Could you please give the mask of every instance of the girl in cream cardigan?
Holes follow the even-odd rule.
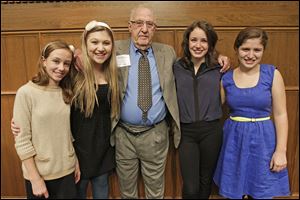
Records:
[[[75,183],[79,181],[80,177],[80,172],[79,167],[72,143],[72,136],[70,128],[70,115],[71,85],[69,71],[71,67],[73,59],[73,51],[65,42],[59,41],[55,41],[47,44],[44,48],[41,55],[38,74],[30,81],[18,89],[15,100],[13,115],[14,122],[20,127],[20,133],[15,138],[15,147],[22,162],[22,167],[27,193],[27,198],[45,197],[46,198],[72,198],[76,197],[76,188]]]

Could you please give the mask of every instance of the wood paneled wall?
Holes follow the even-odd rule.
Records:
[[[80,48],[80,36],[86,23],[94,19],[106,22],[114,29],[116,39],[126,39],[130,36],[126,28],[130,10],[138,3],[134,2],[114,2],[63,2],[20,4],[1,4],[1,11],[1,150],[1,197],[25,197],[24,181],[22,177],[19,159],[14,148],[14,140],[10,130],[10,122],[16,90],[33,76],[37,70],[36,66],[41,49],[47,42],[57,39],[62,39]],[[158,28],[154,41],[165,43],[173,46],[178,56],[182,55],[181,44],[184,29],[196,19],[206,19],[214,25],[219,37],[217,48],[221,53],[230,57],[234,67],[237,62],[234,57],[233,43],[238,31],[247,26],[258,26],[264,28],[269,35],[270,40],[262,62],[276,65],[283,76],[286,87],[289,123],[288,156],[288,164],[291,192],[291,197],[299,196],[299,85],[299,2],[291,1],[274,2],[252,1],[244,1],[210,2],[206,1],[176,2],[158,2],[140,2],[152,7],[156,12]],[[165,198],[181,198],[181,178],[177,152],[171,142],[166,169],[166,185]],[[116,173],[110,177],[110,198],[120,198]],[[139,185],[140,196],[144,196],[143,186],[140,180]],[[217,188],[214,188],[213,194],[217,195]]]

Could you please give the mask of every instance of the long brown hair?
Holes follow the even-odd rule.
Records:
[[[187,27],[186,31],[184,32],[183,39],[182,43],[183,53],[184,54],[183,59],[189,67],[190,66],[192,65],[191,56],[191,54],[189,50],[189,40],[190,34],[194,29],[198,27],[204,31],[207,37],[208,47],[208,51],[206,55],[205,56],[205,60],[206,64],[208,67],[212,67],[219,63],[217,62],[218,54],[218,53],[215,48],[218,38],[217,34],[211,24],[203,20],[202,21],[200,20],[201,21],[196,21],[191,24],[191,25]]]
[[[73,56],[74,58],[74,54],[70,47],[66,42],[59,40],[55,41],[53,41],[47,44],[43,49],[41,53],[41,55],[38,62],[38,73],[32,78],[32,82],[38,85],[42,86],[46,86],[49,84],[49,80],[50,78],[44,66],[43,65],[43,59],[47,59],[51,53],[52,52],[57,49],[64,49],[69,51],[72,55],[72,61],[70,67],[70,71],[73,66],[74,61]],[[63,98],[65,102],[65,103],[70,104],[72,97],[72,85],[71,81],[70,72],[59,82],[59,86],[62,88]]]

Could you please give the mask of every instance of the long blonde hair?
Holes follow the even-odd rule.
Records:
[[[84,112],[86,117],[91,117],[94,109],[95,103],[99,106],[98,99],[96,93],[98,89],[98,85],[96,82],[95,76],[91,59],[88,55],[87,46],[87,36],[91,33],[99,31],[106,31],[110,35],[112,42],[112,51],[111,55],[103,64],[104,74],[109,86],[109,92],[108,96],[111,108],[111,116],[112,118],[116,117],[119,113],[120,107],[120,97],[118,83],[118,77],[116,63],[116,58],[114,38],[113,34],[111,30],[105,27],[97,26],[88,31],[85,30],[82,35],[82,55],[83,69],[74,76],[74,81],[73,88],[74,96],[72,102],[77,107],[83,114]]]

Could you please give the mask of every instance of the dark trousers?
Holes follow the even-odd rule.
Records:
[[[222,128],[221,124],[219,120],[208,122],[203,121],[190,124],[181,124],[181,132],[182,130],[181,142],[179,148],[179,157],[180,161],[181,171],[183,182],[182,198],[187,199],[208,199],[211,192],[212,179],[218,158],[220,150],[222,143]]]
[[[52,199],[75,199],[77,194],[74,176],[74,173],[72,173],[68,175],[58,179],[50,180],[46,180],[45,183],[49,194],[49,198]],[[27,180],[25,180],[25,185],[28,199],[45,199],[45,197],[38,197],[33,194],[31,182]]]

